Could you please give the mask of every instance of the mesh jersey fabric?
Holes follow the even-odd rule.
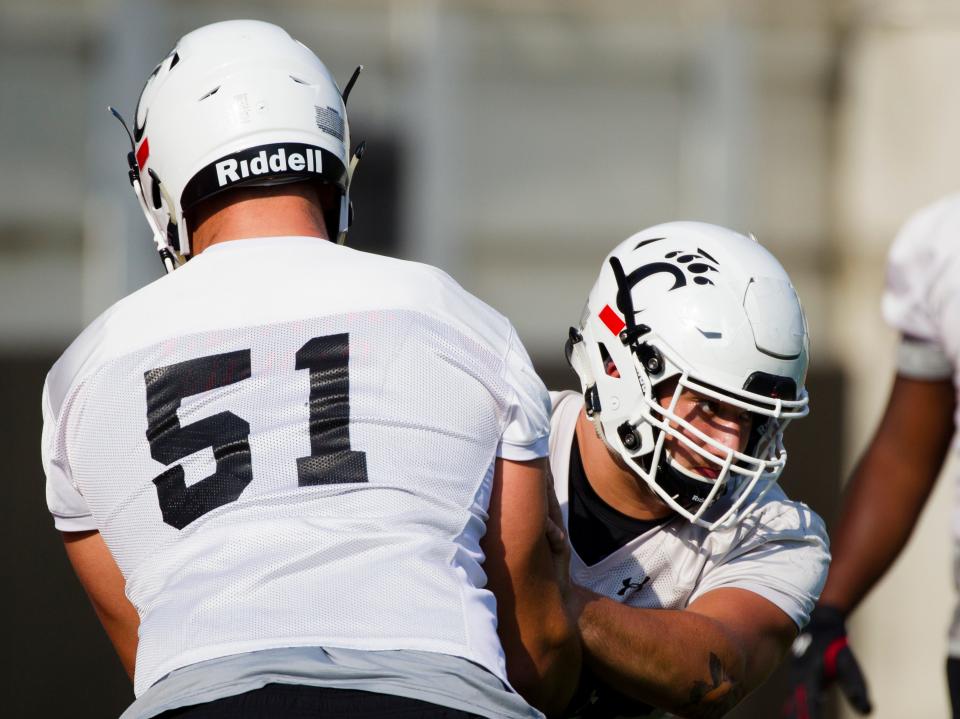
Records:
[[[932,380],[952,378],[958,402],[954,417],[954,428],[960,423],[960,194],[952,194],[917,211],[905,223],[896,236],[888,254],[886,281],[882,302],[883,315],[888,324],[903,335],[922,341],[923,353],[917,360],[918,348],[907,349],[902,342],[897,368],[899,373],[909,377]],[[954,454],[953,462],[947,465],[955,487],[952,526],[955,559],[960,557],[960,471]],[[960,658],[960,603],[955,608],[949,631],[949,655]],[[954,584],[960,589],[960,559],[954,562]],[[955,435],[952,447],[954,453],[960,451],[960,439]]]
[[[495,632],[495,597],[485,589],[481,547],[495,456],[524,461],[547,454],[549,399],[510,323],[433,267],[363,253],[313,238],[251,238],[215,245],[176,271],[118,302],[81,334],[53,367],[45,383],[43,450],[49,507],[60,530],[98,529],[126,578],[128,596],[141,617],[134,692],[139,695],[169,671],[206,659],[274,647],[325,646],[361,649],[412,649],[450,654],[475,662],[505,680],[504,658]]]
[[[800,627],[807,623],[811,609],[825,582],[830,557],[825,526],[819,516],[803,503],[788,500],[779,487],[772,488],[750,515],[737,525],[709,531],[679,517],[647,531],[590,567],[573,551],[571,555],[571,579],[577,583],[621,603],[642,608],[682,609],[707,592],[717,588],[734,587],[751,591],[774,603]],[[575,392],[550,393],[553,404],[550,443],[550,464],[557,496],[567,523],[569,461],[577,417],[583,405],[582,396]],[[722,505],[711,511],[724,512]]]

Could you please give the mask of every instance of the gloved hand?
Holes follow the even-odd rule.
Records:
[[[824,700],[830,685],[836,682],[853,708],[860,714],[869,714],[872,709],[864,676],[852,651],[849,647],[843,614],[837,609],[829,606],[816,606],[812,613],[810,621],[794,642],[791,652],[791,693],[783,708],[783,718],[788,719],[818,719],[822,715]]]

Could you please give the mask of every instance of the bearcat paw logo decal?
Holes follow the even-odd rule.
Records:
[[[719,271],[717,261],[699,247],[697,252],[684,252],[680,250],[671,251],[665,255],[665,259],[672,259],[689,272],[693,274],[693,282],[700,285],[715,284],[705,273]]]
[[[665,274],[673,277],[673,283],[668,292],[687,286],[691,282],[702,286],[715,284],[709,275],[719,271],[719,262],[700,247],[694,251],[672,250],[664,254],[664,260],[649,262],[626,274],[618,257],[610,257],[610,263],[618,285],[617,306],[624,315],[630,315],[643,309],[634,309],[632,294],[635,287],[647,278],[660,274]],[[655,238],[641,241],[634,249],[638,249],[650,243],[663,240],[667,238]]]

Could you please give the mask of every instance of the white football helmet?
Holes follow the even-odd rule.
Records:
[[[781,437],[789,420],[807,415],[808,398],[804,385],[808,362],[808,332],[801,305],[787,274],[777,260],[752,238],[718,226],[694,222],[673,222],[652,227],[627,238],[608,255],[585,306],[579,329],[571,328],[566,356],[581,379],[586,411],[603,441],[676,512],[708,530],[741,519],[777,480],[788,458]],[[673,412],[684,388],[754,413],[753,430],[744,452],[719,444]],[[663,446],[670,435],[717,469],[715,480],[683,468]],[[676,377],[677,383],[668,408],[658,401],[657,385]],[[709,507],[726,494],[725,501],[709,514]]]
[[[233,20],[204,26],[184,36],[150,75],[138,101],[132,138],[134,144],[130,178],[155,234],[155,239],[169,269],[172,265],[171,251],[184,256],[191,253],[189,229],[184,216],[195,205],[221,191],[237,186],[272,185],[311,179],[332,184],[340,193],[339,209],[325,218],[342,243],[350,221],[349,184],[361,147],[351,163],[349,129],[344,100],[357,76],[352,77],[343,96],[324,64],[306,47],[281,28],[261,21]]]

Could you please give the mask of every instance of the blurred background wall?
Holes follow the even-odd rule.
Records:
[[[45,507],[39,458],[40,388],[47,368],[84,325],[119,297],[159,276],[161,267],[126,179],[124,132],[103,108],[110,102],[130,119],[143,80],[180,35],[206,22],[243,16],[278,22],[315,50],[343,83],[359,62],[367,67],[349,101],[354,140],[367,139],[369,150],[356,175],[354,246],[437,264],[513,320],[548,384],[573,386],[560,349],[607,250],[638,228],[669,219],[700,219],[755,233],[788,267],[807,310],[812,334],[811,416],[790,430],[791,463],[782,481],[832,522],[841,485],[879,416],[891,380],[893,336],[878,313],[885,252],[897,228],[911,211],[960,186],[960,94],[954,91],[960,59],[960,6],[947,0],[810,0],[795,4],[773,0],[638,2],[623,0],[278,0],[255,2],[108,0],[0,0],[0,387],[6,409],[0,443],[14,497],[4,503],[4,561],[13,591],[3,596],[12,639],[5,648],[16,716],[115,716],[132,699],[129,685],[67,564]],[[881,718],[948,716],[942,668],[952,599],[947,509],[954,488],[941,481],[920,530],[894,571],[858,613],[852,627]],[[738,717],[773,717],[785,681],[782,670],[737,712]]]

